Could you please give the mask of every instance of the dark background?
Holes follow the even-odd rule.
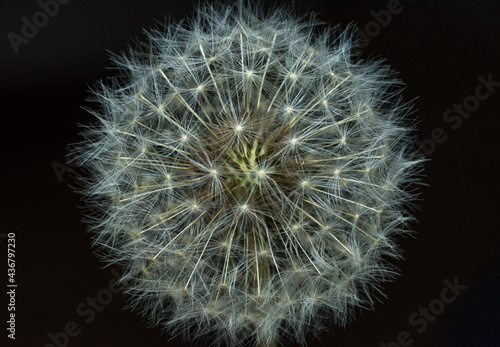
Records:
[[[500,322],[499,268],[500,264],[498,216],[498,158],[500,87],[486,99],[454,130],[443,118],[444,112],[474,94],[480,76],[500,82],[500,9],[496,1],[400,1],[403,11],[392,16],[388,25],[375,34],[376,13],[387,9],[388,1],[324,0],[295,1],[299,15],[314,9],[323,20],[344,25],[354,21],[365,32],[374,34],[361,54],[385,57],[407,85],[404,95],[407,100],[414,99],[419,121],[417,137],[421,142],[441,127],[444,141],[426,152],[430,161],[425,165],[426,183],[414,213],[419,222],[414,224],[415,238],[401,239],[405,260],[394,262],[403,275],[396,281],[385,285],[386,301],[375,306],[375,312],[364,311],[357,315],[357,320],[345,328],[334,327],[317,338],[308,338],[308,346],[382,346],[396,340],[401,331],[407,331],[413,346],[498,346]],[[16,340],[14,346],[45,346],[51,343],[50,333],[57,337],[60,346],[138,346],[182,346],[182,342],[145,325],[138,313],[122,309],[127,299],[120,293],[111,293],[107,288],[114,276],[110,269],[104,269],[92,252],[78,206],[83,204],[70,186],[72,180],[64,163],[68,144],[78,140],[78,123],[86,124],[92,119],[83,109],[89,84],[112,74],[106,50],[117,53],[127,48],[133,37],[145,38],[141,31],[169,13],[177,20],[190,16],[192,1],[73,0],[60,6],[58,13],[28,42],[20,45],[17,55],[7,37],[10,32],[21,34],[23,16],[30,20],[41,9],[37,1],[3,0],[0,5],[1,51],[0,61],[1,129],[2,133],[1,170],[0,278],[6,279],[6,233],[16,232],[16,280],[18,285],[16,300]],[[467,288],[419,333],[408,318],[421,307],[438,306],[445,280],[455,280]],[[108,301],[94,317],[77,310],[79,305],[96,296]],[[0,336],[6,341],[7,296],[2,294],[0,302]],[[66,339],[62,333],[68,323],[75,336]]]

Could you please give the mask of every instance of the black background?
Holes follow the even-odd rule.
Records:
[[[370,39],[362,54],[385,57],[407,85],[404,95],[407,100],[415,99],[419,121],[418,140],[428,138],[439,127],[447,139],[426,156],[431,160],[425,165],[426,182],[415,214],[419,222],[414,224],[415,238],[401,239],[405,260],[394,263],[403,272],[397,281],[384,285],[388,299],[375,306],[375,312],[363,311],[346,328],[334,327],[317,338],[308,339],[308,346],[377,346],[396,340],[400,332],[407,331],[413,341],[411,346],[498,346],[500,322],[499,268],[500,264],[498,214],[498,158],[500,86],[455,130],[442,118],[445,111],[474,94],[479,75],[500,82],[500,9],[495,1],[420,1],[400,0],[403,11],[391,17],[390,23]],[[106,49],[116,53],[127,48],[133,37],[145,38],[141,31],[169,13],[177,20],[190,16],[193,6],[190,1],[73,0],[59,8],[59,12],[26,44],[21,44],[16,55],[7,35],[11,32],[21,35],[22,17],[30,18],[41,9],[36,1],[4,0],[0,4],[1,51],[0,62],[2,151],[0,248],[1,284],[7,278],[5,233],[16,232],[16,254],[16,340],[14,346],[45,346],[50,343],[50,333],[61,337],[67,323],[73,321],[79,333],[68,339],[68,346],[188,346],[155,328],[148,328],[137,313],[122,309],[127,299],[120,293],[114,293],[110,302],[87,323],[90,316],[78,314],[77,307],[88,299],[103,294],[113,276],[110,269],[104,269],[92,252],[78,206],[83,204],[69,186],[73,181],[65,169],[66,145],[78,140],[78,123],[87,124],[92,118],[83,109],[89,84],[112,74]],[[310,0],[295,2],[299,15],[314,9],[323,20],[344,25],[355,21],[364,32],[368,23],[376,21],[372,13],[387,9],[387,1]],[[466,288],[421,334],[408,322],[411,315],[440,297],[446,280],[455,280]],[[6,341],[7,295],[1,294],[0,335]]]

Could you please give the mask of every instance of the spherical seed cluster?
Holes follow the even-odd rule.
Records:
[[[331,320],[344,325],[356,307],[370,306],[382,283],[395,274],[383,258],[399,256],[393,237],[405,231],[409,217],[402,208],[413,197],[408,185],[417,181],[418,160],[410,151],[409,130],[404,121],[409,107],[401,102],[392,71],[380,62],[362,62],[351,55],[352,34],[332,29],[317,34],[317,22],[299,20],[279,9],[266,14],[240,4],[218,10],[202,5],[190,25],[172,25],[148,33],[149,44],[116,60],[125,73],[107,86],[102,84],[96,92],[102,111],[94,112],[99,122],[87,128],[78,150],[80,163],[91,174],[83,179],[88,203],[95,207],[89,217],[100,254],[111,263],[122,264],[124,271],[122,280],[132,298],[132,306],[142,311],[152,322],[195,338],[207,334],[215,335],[215,342],[229,341],[231,346],[252,343],[266,346],[284,337],[303,342],[305,333],[321,329]]]

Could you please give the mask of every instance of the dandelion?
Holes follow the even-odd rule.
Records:
[[[288,339],[304,343],[307,332],[317,333],[332,323],[346,325],[357,307],[370,307],[381,294],[381,284],[397,274],[386,260],[400,255],[394,237],[408,231],[409,216],[404,207],[415,196],[411,186],[418,181],[419,159],[413,154],[406,117],[411,108],[403,102],[394,73],[380,61],[363,61],[351,54],[353,30],[340,31],[337,27],[318,32],[319,23],[313,19],[301,20],[278,8],[265,14],[257,7],[240,3],[217,10],[208,5],[200,5],[193,21],[149,31],[147,43],[114,60],[124,73],[107,84],[101,83],[94,93],[102,107],[93,113],[98,121],[83,131],[84,140],[77,146],[78,162],[89,174],[80,177],[90,210],[88,219],[98,253],[109,263],[124,267],[122,280],[131,299],[131,308],[141,311],[150,322],[192,339],[210,335],[216,344],[270,346]]]

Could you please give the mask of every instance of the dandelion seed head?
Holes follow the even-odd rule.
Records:
[[[82,141],[76,148],[78,162],[88,173],[80,178],[88,204],[92,208],[88,219],[93,235],[93,244],[108,263],[123,265],[122,283],[126,283],[132,308],[141,311],[152,324],[191,338],[213,337],[215,344],[225,342],[230,346],[262,345],[289,340],[304,342],[307,332],[317,333],[333,322],[342,326],[352,318],[356,307],[370,308],[381,292],[381,284],[393,278],[396,272],[386,260],[399,256],[394,237],[407,231],[411,217],[404,208],[413,198],[421,161],[410,146],[411,127],[406,120],[411,108],[402,98],[394,72],[380,61],[362,60],[352,53],[354,28],[343,31],[337,27],[318,30],[316,19],[301,20],[283,9],[263,11],[256,5],[244,5],[242,1],[216,9],[208,5],[200,5],[191,24],[171,24],[149,31],[148,42],[114,60],[124,71],[109,84],[101,83],[94,93],[100,101],[100,110],[92,111],[98,122],[84,129]]]

